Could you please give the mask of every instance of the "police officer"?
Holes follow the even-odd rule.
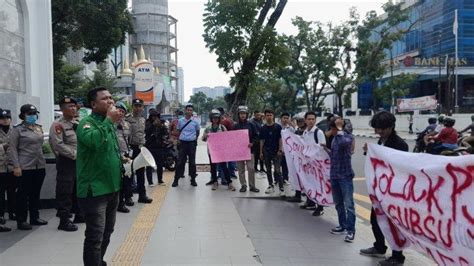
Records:
[[[121,115],[121,119],[118,123],[116,129],[116,133],[119,145],[121,156],[122,162],[124,163],[130,160],[129,153],[130,155],[129,147],[130,129],[130,125],[124,118],[127,112],[127,109],[124,103],[118,101],[115,106]],[[117,211],[124,213],[128,213],[131,211],[125,206],[133,206],[134,204],[133,200],[131,199],[132,195],[131,186],[131,178],[126,176],[122,175],[122,187],[120,193],[119,203]]]
[[[48,222],[39,218],[40,196],[41,189],[45,178],[45,160],[42,150],[44,135],[41,125],[36,124],[38,117],[38,111],[36,107],[30,104],[26,104],[20,107],[20,113],[19,118],[23,121],[12,129],[10,137],[10,156],[14,167],[13,174],[18,178],[17,203],[16,211],[17,213],[17,225],[19,230],[31,230],[33,225],[46,225]],[[27,223],[28,209],[30,217],[30,223]]]
[[[72,223],[70,219],[72,210],[76,213],[76,220],[83,220],[77,206],[77,200],[75,195],[76,167],[77,139],[76,133],[77,125],[75,119],[77,111],[77,102],[73,99],[69,97],[64,97],[59,103],[63,116],[52,123],[49,133],[49,141],[56,156],[56,167],[57,171],[56,184],[56,200],[58,212],[58,217],[61,219],[57,230],[69,231],[77,231],[78,227]]]
[[[144,105],[143,100],[139,99],[134,99],[132,102],[133,110],[132,108],[133,113],[126,120],[130,125],[130,147],[133,153],[132,159],[136,158],[140,152],[140,148],[145,144],[145,118],[143,117]],[[151,203],[152,199],[148,198],[146,194],[145,185],[145,177],[144,173],[145,169],[141,168],[136,171],[137,184],[137,188],[139,196],[138,202],[143,203]]]
[[[11,129],[10,125],[11,121],[11,114],[10,110],[0,109],[0,232],[6,232],[11,231],[11,229],[2,225],[6,222],[4,217],[5,209],[5,191],[7,194],[9,218],[11,220],[17,219],[14,213],[15,209],[15,201],[16,179],[11,172],[12,172],[13,168],[11,162],[8,158],[9,140],[9,136]]]

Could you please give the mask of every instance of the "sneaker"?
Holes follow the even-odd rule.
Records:
[[[324,214],[324,210],[316,209],[312,214],[312,216],[317,216],[315,217],[322,216]]]
[[[160,186],[166,186],[166,183],[162,181],[157,184]]]
[[[269,194],[274,193],[275,189],[274,191],[274,186],[268,186],[268,187],[265,192],[265,194]]]
[[[212,190],[217,190],[218,186],[218,182],[216,182],[218,181],[214,182],[212,186]]]
[[[304,204],[300,206],[300,209],[309,210],[315,210],[316,208],[316,206],[314,205],[310,205]]]
[[[125,205],[127,206],[131,206],[129,207],[134,206],[134,202],[132,198],[129,198],[125,199]]]
[[[252,192],[254,192],[257,193],[261,191],[255,187],[251,187],[250,190]]]
[[[228,186],[228,189],[231,191],[236,191],[236,189],[232,184],[231,182]]]
[[[172,184],[172,187],[177,187],[178,185],[178,179],[175,179]]]
[[[126,204],[119,204],[118,208],[117,209],[118,212],[124,213],[128,213],[131,211],[124,205]]]
[[[78,229],[77,225],[73,224],[70,220],[68,220],[60,223],[58,227],[58,230],[60,230],[68,232],[73,232],[78,230]]]
[[[389,257],[391,258],[388,258],[379,262],[378,265],[381,266],[400,266],[404,265],[404,262],[397,259],[393,257]]]
[[[353,242],[355,237],[355,233],[354,232],[351,232],[347,233],[347,234],[344,240],[344,241],[348,243],[352,243]]]
[[[279,196],[282,197],[286,197],[286,195],[284,189],[280,188],[280,191]]]
[[[12,229],[8,227],[1,225],[0,226],[0,232],[8,232],[12,231]]]
[[[198,186],[194,178],[190,180],[192,181],[190,182],[191,186],[197,187]]]
[[[332,233],[330,234],[339,235],[347,234],[347,233],[346,229],[345,229],[340,226],[338,226],[336,227],[332,229],[331,230],[330,232]]]
[[[153,183],[149,184],[149,187],[153,187],[157,186]]]
[[[247,186],[245,185],[243,185],[239,191],[242,192],[246,192],[247,190]]]
[[[209,186],[214,184],[214,182],[215,181],[211,180],[204,185]]]
[[[385,257],[385,252],[380,252],[373,247],[372,247],[365,249],[361,249],[360,252],[361,255],[372,257],[383,258]]]

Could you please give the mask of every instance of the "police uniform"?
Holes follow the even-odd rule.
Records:
[[[130,158],[130,150],[129,146],[130,138],[130,125],[127,121],[123,120],[116,126],[116,133],[118,141],[120,151],[123,162],[128,158]],[[127,213],[130,211],[124,205],[130,206],[134,205],[132,198],[131,178],[122,175],[122,187],[120,193],[118,211]],[[122,108],[126,112],[127,110],[121,105],[116,105],[117,108]]]
[[[130,124],[130,147],[132,150],[132,159],[136,158],[140,152],[140,148],[145,144],[145,118],[141,115],[133,115],[127,117],[126,121]],[[139,196],[139,202],[150,201],[146,195],[144,173],[145,169],[141,168],[135,172],[137,180],[137,189]],[[140,105],[144,105],[143,100],[139,99],[134,99],[132,102],[133,106]]]
[[[83,220],[78,208],[75,190],[76,178],[77,137],[76,135],[77,123],[74,118],[69,120],[64,117],[61,117],[52,123],[49,133],[49,140],[52,149],[56,156],[56,167],[57,171],[56,184],[56,202],[58,211],[57,215],[60,219],[60,225],[58,229],[68,231],[73,231],[77,230],[77,227],[73,225],[69,219],[71,216],[71,212],[76,213],[76,220]],[[76,104],[75,100],[66,96],[60,101],[59,105],[68,104]]]
[[[44,133],[41,125],[36,124],[36,120],[38,112],[35,106],[28,104],[24,104],[20,110],[20,118],[24,121],[12,129],[10,137],[10,147],[9,151],[12,162],[15,169],[21,169],[22,175],[17,178],[18,183],[17,198],[17,221],[18,229],[23,230],[31,230],[31,225],[45,225],[47,222],[39,218],[40,198],[40,194],[45,176],[45,160],[42,149],[44,138]],[[29,209],[30,224],[26,223]]]
[[[5,220],[4,215],[6,210],[9,214],[9,220],[16,220],[15,211],[15,202],[16,178],[12,175],[13,166],[10,159],[8,155],[9,145],[9,138],[11,130],[10,124],[9,126],[0,125],[0,224],[4,224]],[[11,119],[11,114],[10,110],[0,109],[0,119]],[[0,225],[0,232],[4,232],[11,231],[11,229]],[[5,191],[7,195],[7,208],[5,208]]]

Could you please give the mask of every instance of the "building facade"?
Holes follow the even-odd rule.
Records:
[[[455,72],[458,76],[458,89],[457,102],[460,107],[461,111],[468,112],[474,110],[474,1],[470,0],[413,0],[405,2],[405,8],[409,8],[410,16],[410,21],[419,21],[401,40],[394,43],[392,49],[386,51],[385,63],[387,72],[379,82],[379,87],[392,76],[396,76],[405,73],[416,74],[418,78],[407,97],[417,97],[435,94],[444,110],[453,109],[456,103],[455,88]],[[362,84],[358,91],[358,109],[372,109],[372,89],[370,84]],[[456,8],[458,12],[458,60],[456,69],[455,38],[453,27]],[[401,27],[407,27],[409,22],[405,22]]]
[[[184,71],[182,67],[178,67],[177,77],[178,79],[177,86],[178,84],[178,100],[181,105],[184,105]]]
[[[50,0],[0,0],[0,40],[2,44],[0,51],[0,108],[11,109],[14,123],[18,122],[18,117],[20,106],[27,103],[36,105],[40,112],[39,123],[46,127],[50,125],[54,119],[53,67],[52,46],[51,5]]]
[[[193,88],[193,94],[196,94],[200,92],[204,93],[207,96],[213,99],[215,99],[219,97],[223,97],[228,94],[232,93],[231,87],[217,86],[213,88],[209,87],[203,87]]]
[[[178,93],[177,88],[178,88],[177,67],[178,62],[177,51],[177,20],[168,13],[168,0],[132,0],[132,14],[134,30],[134,34],[130,34],[129,45],[129,58],[133,58],[133,54],[138,52],[142,46],[150,60],[162,75],[169,77],[171,84],[172,91],[164,103],[169,103],[160,107],[164,110],[171,111],[179,107]]]

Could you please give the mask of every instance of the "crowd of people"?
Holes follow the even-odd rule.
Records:
[[[134,98],[130,114],[124,102],[114,102],[109,91],[102,86],[89,91],[87,99],[93,113],[79,121],[77,114],[77,103],[72,97],[64,97],[59,104],[62,114],[49,128],[49,143],[56,157],[56,195],[58,230],[70,232],[78,230],[77,223],[86,223],[83,259],[86,265],[104,265],[103,258],[113,231],[117,212],[128,213],[135,204],[133,194],[138,193],[138,203],[149,204],[153,201],[148,197],[145,185],[145,175],[149,186],[154,186],[153,167],[137,169],[131,177],[126,176],[124,166],[139,155],[143,146],[148,149],[156,162],[157,185],[165,185],[163,178],[163,165],[165,150],[172,143],[179,148],[172,187],[178,187],[185,174],[185,164],[189,165],[188,171],[191,186],[197,186],[196,155],[197,144],[201,133],[200,124],[193,117],[194,107],[188,104],[183,111],[176,111],[177,118],[168,124],[156,109],[150,109],[145,117],[144,101]],[[248,107],[238,106],[235,120],[222,108],[213,109],[209,115],[209,125],[203,131],[202,140],[207,142],[209,134],[234,130],[248,130],[248,147],[252,158],[246,161],[214,163],[209,155],[211,178],[207,183],[213,191],[219,189],[219,181],[231,191],[237,191],[234,181],[237,169],[241,192],[261,192],[256,183],[256,173],[265,173],[268,183],[264,193],[285,196],[286,187],[291,185],[282,140],[282,131],[288,131],[303,138],[305,142],[318,144],[327,151],[331,159],[330,174],[332,193],[339,224],[330,230],[332,234],[345,236],[343,241],[351,243],[355,239],[354,174],[351,158],[354,153],[355,141],[349,121],[333,114],[326,118],[326,128],[317,128],[317,113],[310,111],[301,116],[292,117],[287,111],[280,114],[277,124],[273,110],[254,111],[251,119]],[[17,230],[31,230],[33,226],[45,225],[49,222],[40,218],[40,193],[46,175],[43,151],[44,133],[37,121],[40,113],[31,103],[20,107],[20,123],[12,127],[10,110],[0,109],[0,232],[12,231],[5,224],[6,219],[17,221]],[[408,151],[408,145],[395,131],[396,116],[383,110],[372,117],[370,124],[379,136],[378,144],[402,151]],[[378,225],[373,208],[370,219],[375,240],[372,247],[361,250],[359,254],[375,257],[383,257],[387,249],[382,231]],[[323,216],[325,207],[309,199],[304,200],[304,192],[296,190],[294,195],[285,199],[290,202],[302,203],[299,208],[312,211],[313,216]],[[427,136],[426,141],[448,139],[452,132],[452,124],[444,123],[445,129],[437,129],[432,125],[432,132],[440,132]],[[405,259],[402,251],[394,250],[388,259],[381,261],[379,265],[402,265]]]

